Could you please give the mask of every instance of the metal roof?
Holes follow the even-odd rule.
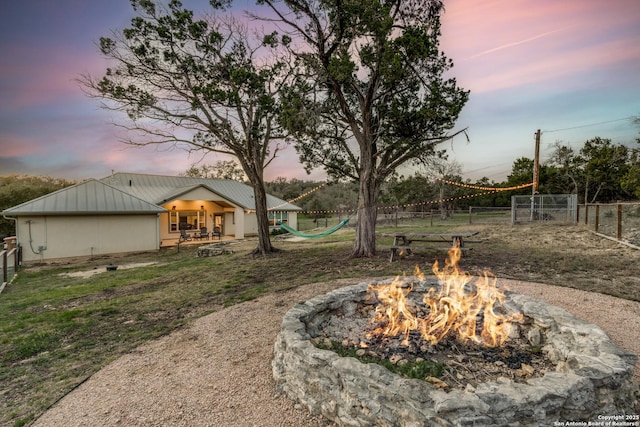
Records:
[[[181,195],[199,187],[205,188],[230,203],[248,210],[255,210],[253,190],[250,186],[231,180],[121,173],[116,173],[100,180],[90,180],[46,195],[5,210],[1,213],[8,216],[31,215],[109,214],[149,214],[167,212],[160,205],[179,199]],[[300,211],[302,208],[267,194],[267,205],[269,209],[284,211]]]
[[[223,179],[184,177],[127,173],[116,173],[102,179],[101,181],[120,190],[153,204],[161,205],[180,198],[180,196],[198,187],[203,187],[231,203],[249,210],[255,210],[255,204],[253,188],[238,181]],[[300,207],[273,196],[267,194],[267,208],[282,211],[301,211]]]
[[[102,214],[149,214],[166,212],[166,209],[100,181],[92,179],[76,185],[68,187],[21,204],[3,211],[3,215],[11,216],[26,215],[39,215]]]

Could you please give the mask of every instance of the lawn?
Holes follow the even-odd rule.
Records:
[[[25,267],[0,296],[0,380],[3,398],[0,404],[0,425],[15,426],[28,425],[50,406],[108,363],[147,341],[169,333],[196,318],[269,292],[276,292],[305,284],[349,277],[389,277],[406,272],[411,273],[416,263],[427,272],[435,258],[442,260],[446,254],[441,250],[422,248],[412,257],[389,263],[387,247],[393,238],[381,236],[396,229],[387,226],[378,228],[378,256],[356,260],[349,258],[353,237],[353,229],[342,230],[326,238],[292,243],[274,239],[274,245],[282,250],[267,257],[253,257],[248,254],[256,242],[245,242],[232,246],[236,253],[207,258],[197,258],[195,245],[164,249],[158,253],[135,254],[125,257],[103,257],[69,263]],[[606,293],[625,298],[640,300],[640,291],[635,277],[640,277],[638,252],[598,237],[578,226],[549,226],[469,225],[461,221],[447,223],[447,227],[472,227],[479,230],[484,242],[464,259],[462,267],[471,273],[487,268],[501,277],[542,282]],[[105,266],[111,263],[118,265],[154,262],[150,265],[107,272]],[[68,273],[93,271],[101,272],[88,277],[72,277]],[[418,221],[408,228],[424,228],[425,224]],[[436,224],[432,229],[443,228],[444,224]]]

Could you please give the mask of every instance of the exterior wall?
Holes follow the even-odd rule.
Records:
[[[298,229],[297,214],[297,212],[288,212],[288,226],[289,226],[295,229]]]
[[[243,208],[236,207],[234,212],[235,228],[235,235],[237,239],[244,239],[247,232],[247,216],[245,213]]]
[[[245,233],[249,235],[258,235],[257,217],[255,212],[251,212],[244,214],[245,222]],[[297,229],[298,225],[297,218],[297,212],[293,211],[287,213],[287,224],[291,227]]]
[[[257,221],[257,217],[255,213],[255,212],[244,213],[245,223],[245,234],[250,235],[254,235],[254,236],[258,234]]]
[[[236,231],[238,229],[236,221],[235,209],[227,208],[223,216],[223,224],[224,222],[223,233],[225,235],[234,236],[238,239]]]
[[[158,250],[160,246],[158,233],[159,219],[157,213],[148,215],[104,215],[19,217],[17,223],[17,240],[23,248],[23,261],[35,261],[59,258],[105,254]]]

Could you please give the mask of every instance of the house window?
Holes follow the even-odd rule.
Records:
[[[176,232],[180,230],[197,230],[206,226],[206,210],[202,210],[198,211],[169,211],[169,232]]]
[[[275,225],[280,221],[284,223],[288,223],[288,212],[284,211],[270,211],[268,215],[269,215],[269,220]]]

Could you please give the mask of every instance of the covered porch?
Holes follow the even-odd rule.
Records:
[[[245,208],[223,198],[205,187],[199,186],[181,194],[177,195],[160,205],[168,211],[160,216],[160,234],[161,246],[189,243],[196,243],[209,240],[236,240],[245,238],[246,227],[245,220],[246,213]]]

